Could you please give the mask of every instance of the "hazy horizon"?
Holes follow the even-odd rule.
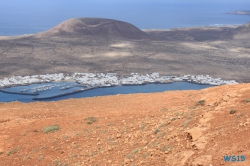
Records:
[[[60,1],[56,0],[45,0],[41,1],[27,0],[21,1],[17,0],[1,1],[0,20],[0,35],[10,35],[30,33],[35,33],[46,30],[60,23],[61,22],[71,18],[94,17],[114,19],[128,22],[142,29],[167,29],[177,27],[183,27],[198,26],[214,24],[242,24],[250,21],[250,17],[248,16],[228,15],[224,13],[237,10],[250,10],[250,1],[246,0],[220,0],[219,2],[214,0],[209,1],[203,0],[192,0],[187,2],[186,0],[171,0],[167,1],[161,0],[126,0],[128,1],[120,0],[98,0],[94,1],[84,0],[73,0],[75,1],[63,0]]]

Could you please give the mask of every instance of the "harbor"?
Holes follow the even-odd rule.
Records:
[[[122,93],[122,94],[133,93],[155,92],[169,90],[184,90],[189,88],[187,87],[193,87],[189,89],[202,88],[227,84],[239,84],[234,80],[223,80],[220,78],[213,78],[208,75],[200,75],[196,76],[190,75],[177,76],[169,75],[161,75],[155,72],[155,73],[141,75],[137,73],[132,73],[129,75],[118,75],[115,73],[75,73],[71,75],[62,73],[56,74],[52,74],[28,76],[16,76],[8,78],[0,79],[0,91],[2,96],[9,95],[10,99],[6,99],[6,101],[13,101],[17,100],[22,101],[23,96],[27,96],[25,101],[52,101],[62,99],[84,97],[90,97],[104,95],[110,95]],[[13,99],[13,98],[16,94],[19,98]],[[145,87],[151,88],[149,92]],[[174,87],[169,89],[167,88],[174,86]],[[2,101],[5,101],[3,97]]]
[[[8,87],[26,85],[41,83],[62,82],[75,82],[81,86],[88,88],[99,87],[106,87],[122,85],[141,85],[151,83],[166,83],[180,81],[185,81],[200,84],[218,85],[231,84],[239,84],[234,80],[224,80],[220,78],[213,78],[208,75],[195,75],[197,76],[186,74],[188,75],[178,76],[158,75],[160,74],[156,72],[154,73],[141,75],[137,73],[132,73],[126,76],[122,75],[117,75],[117,73],[75,73],[71,75],[62,73],[54,74],[39,75],[27,76],[15,76],[7,78],[0,79],[0,88],[4,88]],[[53,85],[50,86],[40,87],[36,89],[33,89],[33,93],[46,90],[53,87]],[[64,85],[65,86],[61,85],[61,90],[73,88],[72,87]],[[25,92],[25,90],[22,91]]]

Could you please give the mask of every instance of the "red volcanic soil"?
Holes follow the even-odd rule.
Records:
[[[118,95],[80,99],[73,99],[55,102],[45,102],[23,103],[18,102],[8,103],[0,103],[0,166],[13,165],[91,165],[95,166],[110,165],[116,166],[127,165],[144,165],[149,166],[153,165],[194,166],[217,166],[221,165],[250,166],[250,160],[250,84],[239,84],[214,87],[195,91],[175,91],[147,94]],[[223,156],[228,155],[240,156],[236,162],[225,162]],[[50,130],[43,130],[49,126],[55,126]]]

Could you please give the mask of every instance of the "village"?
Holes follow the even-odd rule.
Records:
[[[7,78],[0,79],[0,87],[2,88],[14,86],[26,85],[38,83],[53,82],[77,82],[78,84],[86,86],[90,88],[99,87],[104,87],[122,85],[139,85],[151,83],[168,83],[178,81],[185,81],[200,84],[220,85],[227,84],[239,84],[234,80],[223,80],[220,78],[213,78],[208,75],[199,75],[195,76],[191,75],[175,76],[161,76],[156,72],[154,73],[141,75],[137,73],[132,73],[127,76],[121,75],[117,75],[117,73],[75,73],[71,75],[69,74],[58,73],[58,74],[35,75],[31,76],[15,76]]]

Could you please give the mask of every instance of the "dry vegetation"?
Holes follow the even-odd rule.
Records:
[[[117,95],[111,96],[69,100],[54,102],[38,102],[26,104],[17,102],[9,103],[0,103],[0,166],[13,165],[92,165],[96,166],[107,165],[143,165],[147,166],[156,165],[167,165],[182,166],[187,165],[202,166],[235,165],[248,166],[250,162],[250,117],[249,110],[250,84],[240,84],[215,87],[196,91],[178,91],[149,94]],[[225,163],[223,159],[223,155],[245,155],[246,162]]]

